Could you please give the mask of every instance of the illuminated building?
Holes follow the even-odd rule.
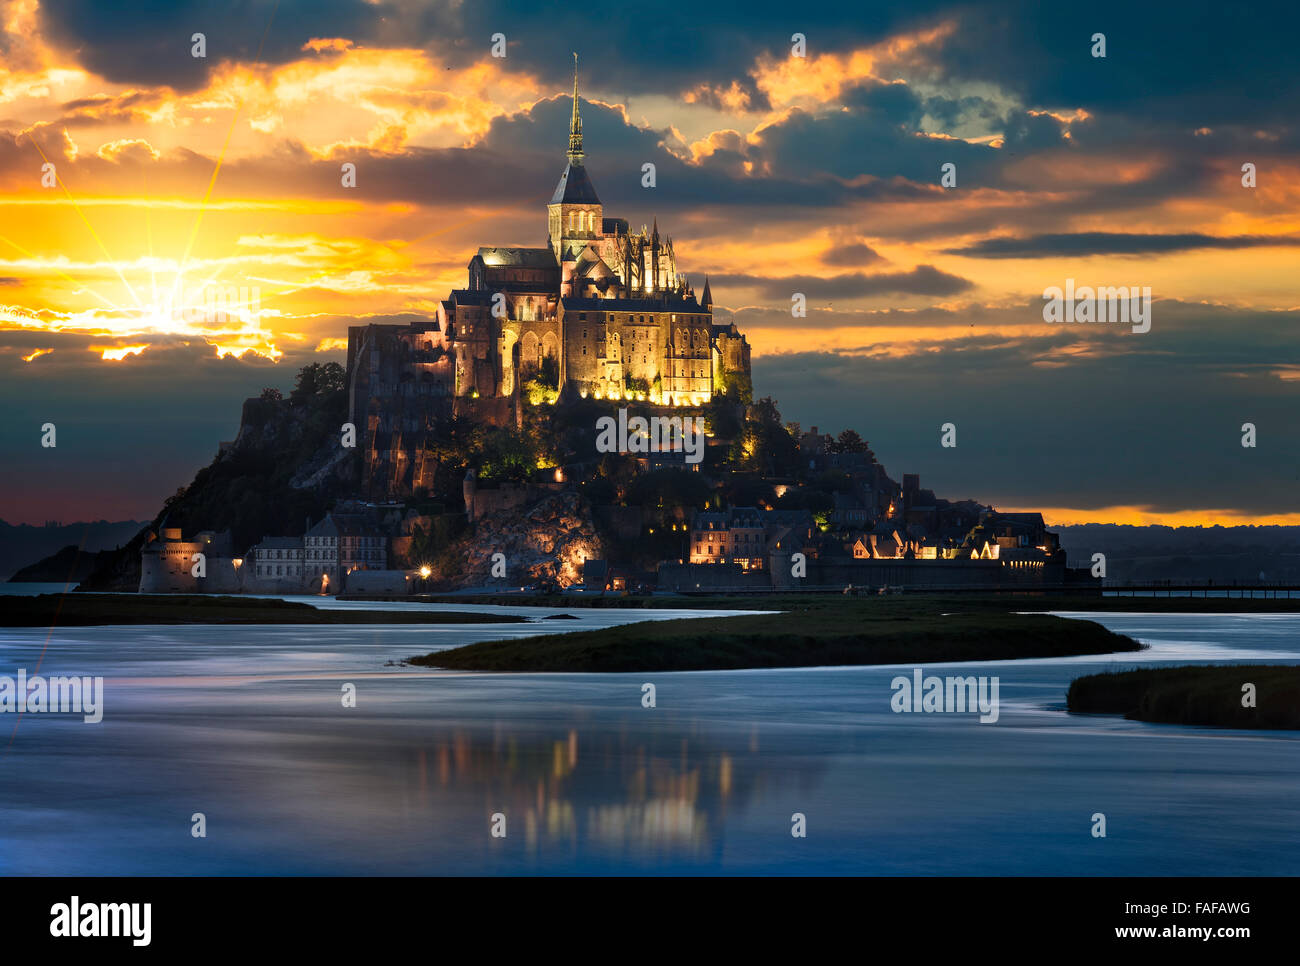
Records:
[[[349,327],[348,374],[352,418],[366,462],[365,490],[373,496],[402,496],[430,483],[424,443],[437,421],[455,412],[494,425],[517,424],[521,393],[525,385],[576,396],[679,407],[701,407],[724,387],[750,391],[750,347],[735,324],[714,324],[712,294],[707,279],[699,296],[679,268],[672,238],[660,233],[658,220],[634,233],[625,218],[607,216],[586,167],[576,76],[566,164],[547,208],[547,239],[544,247],[483,247],[469,260],[467,288],[453,291],[439,304],[435,320],[403,326],[373,325]]]

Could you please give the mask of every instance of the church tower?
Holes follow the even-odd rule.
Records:
[[[559,262],[563,263],[567,254],[578,251],[589,242],[598,242],[603,236],[603,208],[583,164],[584,158],[578,88],[577,57],[575,52],[573,104],[567,164],[548,208],[548,226],[549,242]]]

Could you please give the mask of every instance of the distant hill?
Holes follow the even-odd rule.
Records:
[[[38,526],[8,524],[0,519],[0,580],[8,580],[19,570],[42,560],[70,545],[74,547],[81,545],[83,553],[89,555],[102,550],[112,550],[127,543],[146,525],[145,521],[100,521]],[[66,579],[66,575],[55,579]]]
[[[75,545],[68,545],[52,555],[21,569],[10,578],[11,583],[61,583],[69,581],[75,584],[87,578],[102,559],[115,553],[114,549],[95,552],[80,551]]]
[[[1087,524],[1049,528],[1058,533],[1071,567],[1089,566],[1093,553],[1105,553],[1108,581],[1131,582],[1173,580],[1251,583],[1274,582],[1300,584],[1300,526],[1177,527]]]

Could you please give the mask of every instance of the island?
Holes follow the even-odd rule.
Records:
[[[586,631],[478,643],[410,658],[409,664],[439,668],[488,671],[640,672],[977,661],[1138,651],[1141,644],[1091,621],[1017,612],[1020,603],[1011,598],[966,600],[943,597],[884,597],[819,596],[781,599],[781,611],[754,615],[661,620]]]
[[[389,611],[316,608],[308,603],[269,598],[200,595],[46,594],[34,596],[0,596],[0,627],[39,627],[156,624],[161,625],[196,624],[493,624],[526,622],[526,618],[495,614],[416,610]]]
[[[1067,692],[1067,707],[1072,713],[1117,714],[1139,721],[1230,728],[1292,730],[1300,729],[1300,667],[1271,665],[1215,665],[1149,668],[1096,674],[1075,679]]]

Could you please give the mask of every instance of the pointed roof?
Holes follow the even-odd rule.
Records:
[[[701,306],[705,308],[710,308],[713,304],[708,277],[706,274],[706,280],[701,300],[700,301]]]
[[[577,76],[577,56],[575,52],[574,56],[575,64],[573,106],[569,143],[568,162],[549,204],[570,204],[599,205],[600,202],[593,185],[583,165],[582,127],[580,115]]]
[[[600,202],[593,185],[584,167],[571,161],[564,170],[550,204],[580,204],[599,205]]]

